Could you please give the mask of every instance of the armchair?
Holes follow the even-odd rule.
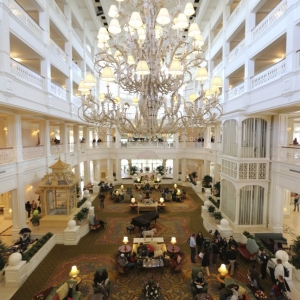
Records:
[[[176,272],[181,272],[182,267],[184,263],[184,253],[182,252],[180,252],[172,258],[171,257],[170,264],[170,269],[173,274]]]
[[[94,216],[92,214],[89,218],[89,224],[90,230],[94,230],[97,231],[102,227],[100,223],[99,224],[99,220]]]
[[[106,279],[104,285],[100,286],[99,286],[94,282],[92,286],[93,286],[94,295],[95,294],[101,293],[104,294],[105,291],[108,297],[110,293],[111,282],[109,278],[108,277],[108,273],[105,267],[100,267],[95,271],[94,278],[99,274],[99,272],[106,277]]]
[[[172,194],[171,193],[167,193],[165,197],[165,201],[167,202],[168,201],[172,201]]]
[[[190,284],[191,290],[193,297],[194,298],[196,296],[197,292],[196,288],[194,284],[194,280],[198,274],[199,272],[203,272],[203,269],[200,267],[192,267],[191,278]],[[203,287],[202,291],[205,292],[206,292],[208,288],[208,284],[206,282],[205,285]]]

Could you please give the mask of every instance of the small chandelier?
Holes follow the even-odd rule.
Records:
[[[192,3],[188,3],[183,10],[180,4],[180,0],[176,0],[173,13],[163,6],[168,2],[174,1],[136,0],[117,0],[119,4],[111,6],[108,14],[112,18],[107,29],[102,26],[97,34],[99,51],[95,58],[95,69],[99,75],[100,81],[105,82],[106,88],[100,91],[99,99],[92,95],[92,87],[96,85],[95,79],[89,74],[80,85],[79,89],[85,97],[79,110],[79,116],[83,121],[95,124],[100,127],[116,127],[121,135],[133,134],[143,136],[154,136],[158,134],[172,134],[189,127],[205,127],[218,122],[222,114],[222,107],[218,98],[222,84],[221,77],[214,77],[211,83],[209,91],[204,91],[204,82],[209,79],[205,55],[201,47],[204,43],[198,25],[189,21],[195,13]],[[198,90],[185,99],[184,92],[186,85],[198,86]],[[131,104],[121,100],[120,91],[128,93],[132,98]],[[129,3],[142,10],[130,13],[126,9]],[[194,81],[200,81],[199,85],[194,85]],[[118,88],[114,88],[114,81]]]

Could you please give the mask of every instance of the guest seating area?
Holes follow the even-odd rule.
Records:
[[[76,291],[76,288],[77,282],[72,280],[69,280],[65,282],[53,288],[53,289],[50,293],[45,299],[46,300],[52,300],[63,299],[68,296],[71,297],[72,300],[78,300],[82,299],[80,291]]]
[[[274,253],[274,250],[275,244],[281,243],[283,245],[287,245],[287,239],[283,237],[282,233],[256,233],[255,236],[256,238],[260,239],[263,244],[270,252]]]
[[[254,239],[248,239],[246,244],[240,244],[237,249],[240,254],[247,260],[255,260],[258,252],[259,247]]]
[[[150,240],[150,238],[143,239],[143,238],[138,239],[134,239],[134,243],[135,242],[132,247],[132,254],[135,253],[137,254],[137,249],[139,245],[141,242],[145,245],[149,245],[148,250],[149,248],[149,256],[153,256],[155,258],[162,256],[167,250],[166,245],[163,241],[163,238],[157,237],[158,238],[153,238],[153,240]]]
[[[236,284],[239,286],[238,293],[239,297],[240,295],[244,295],[244,300],[257,300],[255,296],[253,294],[251,290],[245,284],[240,281],[233,278],[225,278],[225,287],[226,287],[231,284]]]

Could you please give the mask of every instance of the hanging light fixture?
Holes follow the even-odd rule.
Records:
[[[112,5],[109,10],[109,14],[112,18],[107,31],[104,27],[98,31],[98,42],[99,52],[95,57],[95,70],[99,74],[100,80],[106,82],[106,90],[100,90],[100,98],[92,96],[93,85],[87,77],[80,86],[84,98],[78,115],[83,121],[93,123],[100,127],[115,127],[121,135],[133,134],[143,136],[154,136],[158,134],[173,134],[181,130],[191,127],[204,127],[214,124],[219,121],[222,114],[222,107],[218,98],[222,82],[221,78],[217,77],[211,80],[210,93],[207,98],[204,89],[205,81],[209,81],[209,76],[206,68],[207,64],[202,47],[204,42],[198,25],[190,19],[196,13],[191,2],[182,7],[179,0],[158,1],[154,0],[141,0],[140,11],[128,12],[125,7],[130,3],[136,5],[136,0],[117,0],[118,5]],[[186,86],[195,81],[193,94],[188,97],[185,91]],[[133,100],[129,104],[121,98],[125,92]],[[172,11],[167,9],[167,2],[174,3]]]

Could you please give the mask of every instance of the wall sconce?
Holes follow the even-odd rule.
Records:
[[[291,131],[291,127],[288,127],[287,130],[288,132]]]
[[[221,279],[224,279],[226,274],[228,274],[228,270],[226,268],[225,264],[221,264],[221,265],[218,269],[219,273],[220,271]]]
[[[171,244],[173,245],[172,248],[173,253],[175,249],[174,245],[177,243],[176,237],[172,237],[171,240]]]
[[[160,199],[160,203],[163,203],[164,202],[164,198],[161,197]]]
[[[77,268],[77,266],[72,266],[71,270],[69,274],[70,277],[72,277],[72,279],[75,279],[80,272],[79,271]]]
[[[7,131],[8,130],[6,126],[2,129],[5,131]]]
[[[124,186],[122,184],[120,188],[121,188],[122,191],[124,188]]]
[[[125,246],[124,249],[126,253],[127,249],[126,245],[129,241],[127,236],[124,236],[123,238],[123,242]]]
[[[10,216],[12,213],[12,209],[10,208],[8,212],[9,212]]]
[[[285,213],[287,212],[287,208],[285,206],[283,209],[284,214]]]
[[[134,204],[135,202],[135,198],[131,198],[131,203]]]
[[[177,184],[174,184],[174,188],[177,189]]]

